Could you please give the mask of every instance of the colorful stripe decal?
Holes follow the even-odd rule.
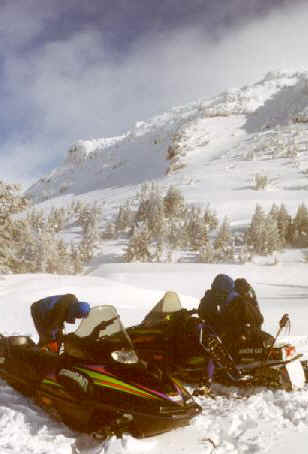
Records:
[[[97,385],[123,391],[127,393],[143,397],[143,398],[156,399],[160,398],[139,388],[137,388],[124,382],[110,376],[87,369],[81,368],[76,368],[83,373],[91,377]]]
[[[78,369],[86,373],[92,378],[97,379],[95,382],[98,386],[103,380],[101,379],[109,379],[105,384],[106,388],[108,382],[109,384],[108,388],[115,388],[118,386],[110,386],[110,382],[112,382],[112,378],[110,378],[115,376],[106,371],[106,370],[99,366],[90,366],[86,366],[90,369]],[[137,385],[140,387],[136,388],[133,386],[123,382],[115,378],[113,383],[121,384],[133,389],[137,390],[139,395],[142,389],[149,397],[149,392],[151,398],[164,399],[168,399],[173,401],[172,397],[169,397],[168,394],[160,393],[160,392],[142,385]],[[95,370],[100,373],[92,376],[91,373],[96,374],[92,372],[90,373],[91,370]],[[177,392],[179,389],[174,382]],[[117,388],[120,389],[120,386]]]
[[[57,386],[58,387],[62,388],[62,385],[61,385],[57,382],[52,379],[46,378],[42,380],[42,384],[49,385]]]
[[[180,394],[184,394],[188,395],[189,394],[188,392],[181,381],[173,377],[172,376],[172,380],[177,390]]]

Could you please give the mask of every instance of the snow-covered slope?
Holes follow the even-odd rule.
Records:
[[[27,195],[37,202],[63,195],[85,195],[92,191],[97,191],[97,198],[109,199],[111,205],[133,193],[141,183],[154,179],[163,186],[175,185],[179,187],[188,201],[203,204],[210,202],[214,205],[219,216],[229,215],[233,222],[243,222],[243,215],[238,211],[243,201],[249,208],[246,217],[251,215],[258,201],[267,208],[274,202],[285,202],[292,212],[306,196],[308,163],[308,73],[292,73],[272,72],[258,83],[238,89],[228,91],[210,100],[201,100],[186,106],[179,107],[145,122],[138,122],[134,129],[119,137],[79,141],[70,148],[63,164],[41,179],[27,191]],[[257,173],[268,177],[269,183],[266,191],[256,191],[254,179]]]

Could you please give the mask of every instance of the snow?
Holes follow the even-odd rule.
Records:
[[[262,453],[279,454],[288,445],[298,454],[306,452],[306,442],[308,438],[308,388],[290,393],[265,389],[241,390],[235,387],[216,387],[216,398],[197,398],[204,411],[189,426],[149,439],[137,440],[128,435],[122,440],[112,439],[102,444],[92,441],[87,435],[79,434],[52,420],[32,402],[14,391],[1,380],[0,407],[0,450],[6,454],[29,453],[41,454],[90,453],[126,454],[143,453],[158,454],[168,452],[188,454],[201,453]],[[264,266],[256,264],[243,265],[151,264],[102,264],[86,276],[28,275],[4,275],[0,280],[2,315],[0,321],[0,332],[7,334],[27,334],[38,340],[30,315],[29,307],[32,302],[44,296],[66,292],[73,292],[82,300],[87,301],[93,306],[100,304],[114,304],[126,326],[140,322],[147,312],[161,297],[166,290],[177,291],[184,307],[196,307],[200,298],[217,273],[224,272],[235,278],[244,275],[254,285],[266,321],[264,328],[272,334],[276,334],[280,317],[285,311],[290,314],[292,329],[290,335],[282,337],[295,342],[298,350],[308,354],[308,339],[306,323],[308,316],[307,300],[308,296],[307,265],[298,263],[295,267],[290,264],[291,257],[286,253],[285,261],[276,266]]]
[[[36,208],[48,211],[52,207],[68,206],[74,200],[104,202],[104,220],[108,220],[128,198],[133,198],[143,182],[156,181],[164,190],[173,185],[180,189],[187,201],[204,207],[209,203],[221,221],[227,215],[234,229],[240,229],[248,224],[257,204],[269,211],[273,203],[284,204],[290,214],[294,215],[301,201],[307,203],[308,133],[306,122],[308,108],[307,73],[272,71],[258,83],[237,89],[229,90],[210,100],[203,99],[185,106],[180,106],[147,121],[140,120],[131,131],[118,137],[80,140],[69,149],[62,164],[26,191],[38,203]],[[303,250],[287,250],[272,257],[255,257],[252,262],[244,265],[182,263],[162,264],[122,264],[123,241],[105,241],[102,250],[92,262],[83,276],[31,275],[0,275],[0,291],[2,308],[0,331],[4,334],[29,334],[37,341],[29,310],[31,302],[48,295],[72,292],[92,305],[114,304],[126,326],[138,323],[168,289],[178,293],[184,307],[191,308],[196,306],[217,273],[225,273],[234,278],[245,277],[255,288],[265,319],[264,329],[275,336],[278,329],[278,322],[284,312],[291,317],[291,334],[285,333],[281,339],[294,342],[298,350],[308,358],[308,300],[307,265]],[[216,387],[216,399],[197,398],[204,411],[189,426],[150,439],[138,440],[126,435],[123,440],[112,439],[100,445],[83,435],[73,432],[63,425],[53,421],[31,402],[0,382],[0,452],[7,454],[78,454],[134,454],[138,453],[161,454],[168,452],[186,454],[246,454],[288,454],[292,451],[301,454],[307,453],[308,429],[308,388],[290,393],[264,389],[244,390]],[[270,182],[266,190],[256,190],[254,180],[256,173],[267,176]],[[167,154],[169,146],[176,147],[176,155],[168,161]],[[69,240],[75,233],[69,230],[64,233]]]

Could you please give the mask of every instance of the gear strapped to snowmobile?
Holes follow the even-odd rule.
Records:
[[[175,292],[167,292],[164,296],[145,317],[142,323],[127,329],[138,355],[149,363],[169,372],[189,384],[199,385],[208,384],[212,380],[226,384],[266,386],[291,390],[304,387],[305,381],[305,376],[302,364],[300,360],[301,355],[296,353],[295,347],[289,344],[278,344],[277,339],[283,326],[287,326],[289,320],[285,315],[280,323],[280,329],[275,338],[260,329],[248,342],[236,343],[230,348],[208,323],[197,316],[195,310],[189,311],[182,308],[179,298]]]
[[[0,376],[18,390],[34,399],[36,403],[53,416],[77,430],[91,433],[95,436],[103,439],[114,434],[119,436],[125,431],[136,437],[150,436],[170,430],[176,427],[188,424],[192,417],[200,413],[201,409],[179,381],[168,376],[162,377],[146,367],[145,363],[139,360],[132,343],[113,306],[99,306],[91,309],[87,318],[82,321],[76,331],[64,337],[64,347],[61,354],[43,351],[27,336],[0,337]]]

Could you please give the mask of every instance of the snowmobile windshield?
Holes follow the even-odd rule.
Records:
[[[172,314],[181,310],[182,306],[178,296],[175,292],[168,291],[159,302],[155,305],[151,311],[147,314],[142,323],[147,326],[151,326],[159,323],[163,321],[167,321]]]
[[[97,344],[101,343],[103,348],[108,346],[108,349],[112,358],[116,361],[122,363],[137,363],[139,360],[134,349],[132,342],[126,330],[122,324],[119,316],[114,306],[108,305],[92,307],[86,319],[83,319],[74,334],[80,338],[91,338],[91,340]]]

